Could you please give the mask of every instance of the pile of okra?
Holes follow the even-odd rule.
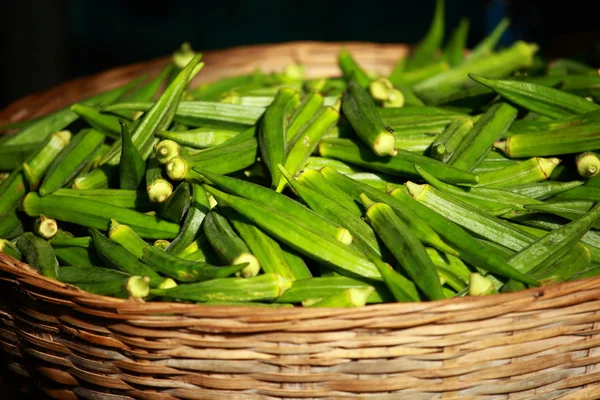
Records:
[[[159,301],[273,306],[357,307],[372,303],[424,301],[516,291],[537,286],[600,275],[600,156],[593,151],[600,148],[600,78],[598,69],[570,59],[543,60],[535,44],[518,41],[503,50],[495,47],[509,23],[506,19],[469,52],[464,51],[470,23],[463,19],[447,41],[444,37],[444,2],[438,0],[430,29],[408,57],[403,57],[386,77],[361,69],[359,57],[341,48],[338,57],[340,77],[307,79],[302,65],[290,65],[281,73],[256,72],[199,85],[189,83],[202,69],[201,55],[184,43],[161,72],[102,93],[40,118],[3,127],[12,131],[0,141],[0,250],[32,266],[42,275],[99,295]]]

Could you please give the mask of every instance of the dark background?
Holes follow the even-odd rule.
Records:
[[[46,89],[66,80],[98,72],[113,67],[170,54],[184,41],[189,41],[196,50],[207,50],[246,44],[273,43],[295,40],[317,40],[332,41],[351,40],[416,43],[427,30],[434,7],[434,0],[403,1],[353,0],[265,0],[259,1],[225,0],[208,1],[174,0],[161,1],[137,0],[6,0],[0,2],[2,48],[0,108],[22,96]],[[571,56],[600,66],[600,0],[572,0],[565,2],[543,0],[446,0],[446,31],[450,33],[463,15],[472,21],[468,45],[474,45],[505,15],[511,17],[512,25],[500,44],[507,45],[517,39],[537,42],[547,56]]]

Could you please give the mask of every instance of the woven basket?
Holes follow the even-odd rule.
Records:
[[[93,295],[37,274],[28,266],[0,253],[0,343],[2,347],[2,364],[50,396],[59,399],[258,399],[323,398],[410,399],[600,399],[600,279],[589,279],[510,294],[419,303],[373,305],[358,309],[272,309],[253,307],[207,306],[172,303],[146,303]],[[335,57],[340,44],[293,43],[281,45],[246,47],[205,54],[207,68],[199,76],[205,80],[251,71],[257,66],[276,70],[291,62],[304,63],[310,76],[338,75]],[[0,113],[0,124],[46,113],[83,97],[120,84],[144,72],[156,72],[167,60],[162,59],[118,69],[72,82],[16,102]],[[345,44],[366,68],[385,73],[406,50],[403,45]]]

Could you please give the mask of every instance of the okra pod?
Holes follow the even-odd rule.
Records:
[[[501,169],[482,173],[479,174],[479,182],[477,186],[481,187],[496,188],[504,188],[543,181],[547,179],[555,168],[560,164],[561,160],[557,158],[552,158],[534,157],[516,164],[507,166]]]
[[[533,204],[524,206],[526,209],[541,212],[552,214],[565,218],[569,220],[574,220],[586,214],[592,207],[594,203],[589,201],[557,201],[551,203],[547,202],[543,204]],[[596,222],[593,226],[594,229],[600,229],[600,222]]]
[[[319,152],[321,156],[334,158],[346,162],[368,169],[405,177],[410,178],[414,178],[418,177],[413,166],[417,164],[440,180],[450,183],[468,185],[476,185],[479,179],[478,176],[458,169],[431,158],[417,154],[402,150],[398,150],[397,156],[391,157],[379,157],[375,155],[371,151],[354,140],[348,139],[323,139],[319,145]]]
[[[292,175],[296,175],[298,168],[302,166],[307,158],[313,153],[321,138],[332,126],[336,124],[339,118],[339,113],[334,107],[327,107],[322,109],[306,129],[302,133],[300,137],[291,147],[286,155],[284,165],[286,170]],[[282,177],[277,183],[276,191],[282,192],[286,185],[286,180]]]
[[[497,293],[497,290],[495,289],[493,281],[487,277],[482,275],[478,273],[472,273],[469,278],[469,295],[474,296],[479,296],[495,294]]]
[[[258,259],[251,251],[241,238],[235,233],[227,219],[216,211],[212,210],[206,216],[205,220],[202,225],[203,231],[210,244],[217,254],[221,261],[229,265],[247,264],[240,272],[241,276],[246,277],[256,276],[260,272],[261,266]]]
[[[312,230],[302,223],[301,217],[284,214],[271,207],[238,197],[232,196],[206,185],[205,189],[215,197],[219,203],[232,208],[270,235],[283,242],[293,249],[318,262],[331,267],[340,273],[363,277],[375,280],[382,280],[382,278],[374,264],[364,258],[358,252],[334,239]]]
[[[299,183],[312,190],[317,191],[326,196],[330,199],[334,199],[337,203],[348,211],[350,211],[354,217],[359,218],[363,216],[363,210],[353,198],[335,186],[328,182],[320,172],[315,170],[307,170],[301,174],[298,178]]]
[[[600,171],[600,156],[593,152],[588,151],[578,154],[575,159],[577,170],[580,175],[585,178],[591,178],[597,175]]]
[[[186,182],[180,184],[164,203],[161,212],[159,213],[159,217],[164,220],[179,224],[183,217],[186,213],[190,205],[191,199],[190,185]]]
[[[496,26],[488,36],[482,40],[479,44],[474,47],[465,60],[465,63],[468,64],[477,60],[482,59],[489,56],[493,54],[494,49],[504,33],[510,25],[510,21],[506,18],[503,18]]]
[[[57,278],[59,264],[56,258],[54,251],[49,243],[45,240],[36,236],[30,232],[26,232],[17,239],[17,248],[23,255],[28,264],[37,270],[42,275],[53,279]]]
[[[72,136],[69,131],[59,131],[50,135],[50,138],[42,148],[38,151],[36,155],[29,159],[23,165],[23,170],[25,177],[29,184],[30,190],[36,190],[45,173],[46,173],[54,160],[59,154],[69,143]]]
[[[455,168],[471,171],[480,164],[492,147],[493,143],[501,138],[517,115],[517,110],[513,107],[505,103],[501,103],[493,106],[480,118],[477,121],[461,142],[452,156],[447,162]]]
[[[315,298],[317,294],[323,298],[332,296],[351,288],[364,288],[373,287],[375,290],[371,293],[367,299],[367,303],[380,303],[386,301],[390,301],[394,298],[383,283],[369,283],[356,279],[343,276],[337,276],[335,277],[322,277],[299,280],[294,281],[289,289],[276,299],[276,303],[301,303],[311,298]]]
[[[345,116],[349,121],[357,135],[366,146],[372,150],[375,155],[380,156],[392,156],[396,155],[396,151],[395,144],[396,140],[390,129],[384,124],[377,110],[376,106],[368,92],[359,85],[355,80],[351,80],[349,83],[342,99],[342,110]]]
[[[141,185],[146,173],[146,162],[144,158],[140,153],[138,149],[133,142],[126,124],[122,120],[118,120],[121,126],[121,152],[119,164],[119,188],[125,190],[137,190]]]
[[[107,188],[117,181],[118,177],[118,172],[115,166],[103,165],[75,178],[72,185],[72,189],[94,189]]]
[[[298,93],[292,89],[284,88],[279,90],[272,104],[266,110],[258,132],[258,141],[262,158],[270,173],[271,177],[271,186],[276,187],[280,180],[281,176],[276,164],[283,163],[286,155],[287,149],[286,130],[287,124],[286,117],[292,108],[294,103],[294,98],[298,96]]]
[[[428,31],[417,47],[411,55],[407,62],[406,69],[408,71],[424,66],[434,60],[437,52],[441,46],[443,41],[445,28],[444,20],[445,18],[445,0],[436,0],[434,16]]]
[[[328,237],[333,238],[347,244],[352,243],[352,237],[347,229],[339,227],[332,222],[320,216],[304,206],[286,196],[259,185],[254,184],[241,180],[217,174],[203,170],[198,170],[199,174],[210,183],[217,186],[222,190],[237,196],[239,196],[260,204],[266,204],[270,207],[285,215],[289,214],[301,221],[300,223],[312,230]]]
[[[529,82],[492,79],[470,73],[470,78],[479,83],[490,88],[505,98],[516,104],[540,115],[546,116],[555,119],[563,118],[598,110],[600,106],[581,97],[558,90]]]
[[[444,298],[439,278],[435,267],[428,256],[424,246],[405,223],[396,215],[391,207],[384,203],[377,203],[369,204],[370,200],[365,203],[364,199],[363,202],[367,207],[366,216],[369,222],[373,227],[377,234],[382,240],[409,276],[430,300],[435,300]]]
[[[369,77],[364,71],[357,63],[349,52],[345,49],[341,48],[338,55],[338,64],[344,76],[348,80],[355,79],[357,84],[364,88],[368,87],[371,80]]]
[[[121,126],[118,117],[102,113],[99,109],[81,104],[74,104],[70,109],[84,120],[97,132],[114,139],[120,138],[121,134]]]
[[[456,67],[462,64],[465,59],[465,53],[470,25],[470,21],[466,18],[462,18],[450,37],[444,50],[444,56],[451,67]]]
[[[97,152],[104,142],[104,136],[93,129],[79,132],[56,157],[50,165],[42,181],[38,190],[41,196],[52,193],[65,186],[70,182],[79,174],[89,161]]]
[[[184,249],[192,243],[200,231],[200,228],[210,208],[208,197],[206,192],[199,184],[190,183],[191,199],[183,224],[179,233],[168,248],[167,251],[173,254],[179,255]]]
[[[150,210],[152,206],[145,191],[126,190],[116,189],[65,189],[67,188],[55,190],[52,194],[56,196],[61,196],[87,199],[124,208],[145,212]]]
[[[340,293],[320,300],[309,305],[309,307],[336,308],[364,307],[366,305],[368,297],[375,290],[371,287],[366,288],[355,288],[347,289]]]
[[[197,283],[183,284],[171,289],[153,289],[149,292],[153,295],[181,300],[202,302],[223,301],[265,301],[277,299],[291,286],[291,281],[275,274],[266,273],[255,277],[247,278],[224,278],[211,280]]]
[[[149,198],[152,202],[159,203],[163,203],[173,193],[173,185],[168,181],[161,164],[159,162],[155,156],[150,156],[147,166],[145,178],[146,188]]]
[[[44,144],[43,141],[42,143],[38,143],[18,145],[10,146],[12,145],[2,145],[0,148],[0,170],[13,170],[21,166],[27,159],[31,157],[32,152],[38,151]]]
[[[6,239],[0,239],[0,252],[1,252],[11,257],[20,261],[22,260],[22,255],[17,246],[10,241]]]
[[[530,275],[544,284],[560,283],[567,280],[572,276],[586,270],[591,265],[591,259],[589,250],[580,244],[576,244],[566,255],[553,264],[541,264],[536,268],[531,270]]]
[[[109,239],[121,245],[138,258],[142,258],[143,250],[148,245],[132,228],[126,225],[121,224],[112,218],[108,235]]]
[[[297,171],[301,174],[306,171],[311,170],[319,170],[324,167],[328,166],[335,169],[339,172],[345,174],[349,174],[358,172],[362,171],[358,168],[338,160],[315,156],[310,156],[306,161],[303,167],[302,167]]]
[[[47,217],[41,214],[34,222],[34,227],[33,232],[39,236],[44,239],[51,239],[58,231],[58,225],[56,220]]]
[[[19,205],[21,200],[28,190],[27,184],[22,169],[19,168],[12,171],[8,177],[0,184],[0,220],[12,210]]]
[[[106,268],[83,266],[72,266],[68,267],[60,267],[58,275],[58,280],[78,287],[84,291],[100,295],[110,296],[120,298],[126,298],[130,297],[137,298],[142,298],[147,296],[150,290],[148,284],[144,278],[139,276],[132,276],[126,273]]]
[[[170,222],[161,220],[153,216],[116,206],[87,199],[64,196],[50,195],[40,197],[37,193],[31,192],[23,199],[22,208],[27,215],[35,217],[42,214],[60,221],[75,223],[80,225],[105,231],[109,230],[110,218],[116,219],[122,223],[131,226],[140,236],[150,239],[164,238],[169,239],[175,238],[179,231],[179,226]]]
[[[571,189],[564,190],[557,194],[552,197],[552,201],[556,200],[560,201],[575,200],[600,201],[600,188],[585,185],[579,186],[584,182],[578,181],[573,182],[556,182],[556,184],[564,184],[563,187],[568,186],[565,184],[571,184]],[[575,183],[580,184],[575,187]]]
[[[317,114],[317,111],[320,110],[323,105],[323,96],[315,93],[310,93],[305,96],[300,105],[293,114],[285,131],[286,137],[286,142],[288,146],[296,142],[298,138]]]
[[[55,255],[61,266],[97,266],[101,265],[101,261],[97,256],[94,247],[90,245],[91,238],[87,238],[85,247],[80,245],[71,234],[59,230],[55,236],[49,242],[53,249],[54,249]]]
[[[163,139],[171,140],[181,145],[202,149],[214,147],[223,144],[228,140],[238,135],[241,131],[241,129],[236,130],[232,127],[227,129],[222,129],[206,127],[202,127],[182,132],[172,131],[167,131],[157,132],[155,135]],[[239,125],[240,129],[244,125]]]
[[[473,121],[469,118],[458,117],[453,119],[440,134],[433,140],[430,153],[432,157],[446,163],[450,160],[459,147],[461,143],[465,138],[474,125]]]

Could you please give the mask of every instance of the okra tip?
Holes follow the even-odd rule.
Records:
[[[257,275],[260,271],[260,265],[258,260],[253,254],[249,253],[243,253],[235,259],[232,263],[234,265],[243,264],[247,265],[240,271],[236,275],[238,274],[245,278],[253,277]]]
[[[373,205],[376,203],[370,199],[365,193],[360,193],[359,196],[359,198],[362,204],[364,205],[367,210]]]
[[[509,151],[509,147],[510,137],[506,140],[499,141],[495,141],[493,144],[493,147],[501,151],[509,157],[510,157]]]
[[[289,279],[278,274],[274,274],[276,278],[276,283],[279,290],[278,296],[277,297],[281,296],[285,291],[291,288],[293,281]]]
[[[163,203],[171,195],[173,191],[173,187],[170,182],[163,179],[157,179],[150,184],[147,188],[147,192],[150,200],[156,203]]]
[[[168,289],[176,287],[177,285],[176,281],[170,278],[165,278],[158,286],[157,288],[160,289]]]
[[[410,195],[414,198],[418,197],[419,195],[425,187],[427,185],[423,184],[417,184],[413,182],[409,181],[408,181],[404,184],[407,188]],[[400,189],[395,189],[398,190]]]
[[[488,278],[478,273],[472,273],[469,277],[469,295],[474,296],[480,296],[492,294],[497,293],[492,281]]]
[[[379,156],[395,156],[397,153],[395,137],[394,135],[388,132],[381,132],[377,137],[373,143],[373,151]]]
[[[180,154],[180,148],[179,144],[174,141],[167,139],[165,139],[156,144],[155,149],[156,158],[161,164],[165,164]]]
[[[148,277],[135,276],[131,276],[128,280],[126,285],[127,291],[132,298],[143,298],[148,296],[150,292],[149,281]]]
[[[550,158],[536,157],[537,162],[540,169],[546,178],[548,178],[556,167],[561,163],[561,160],[555,157]]]

